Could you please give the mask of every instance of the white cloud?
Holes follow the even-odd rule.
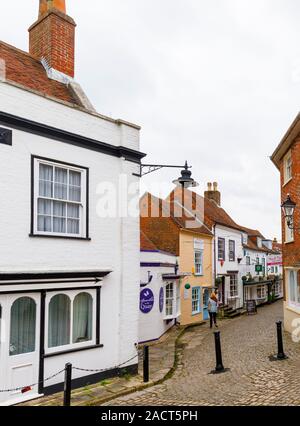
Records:
[[[183,163],[187,159],[193,166],[193,176],[201,182],[201,192],[207,181],[217,180],[221,189],[223,205],[238,223],[259,229],[269,237],[280,236],[280,213],[279,176],[269,157],[299,110],[300,80],[299,63],[300,59],[299,34],[300,3],[294,0],[112,0],[87,0],[83,1],[67,0],[68,12],[77,21],[77,78],[86,90],[99,112],[133,121],[142,125],[141,149],[149,154],[146,162],[171,163]],[[28,46],[27,29],[37,15],[38,1],[26,2],[19,0],[2,8],[1,39],[24,49]],[[145,182],[171,180],[179,175],[179,170],[164,170],[145,178]]]

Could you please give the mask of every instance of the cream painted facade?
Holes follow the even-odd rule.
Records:
[[[208,299],[211,293],[213,285],[213,238],[205,234],[201,234],[184,230],[181,230],[180,234],[179,267],[180,273],[188,275],[182,279],[181,290],[181,314],[180,321],[181,325],[193,324],[208,319],[209,316],[207,311]],[[195,263],[195,252],[202,252],[202,270],[197,274],[197,266]],[[191,285],[189,289],[185,288],[187,284]]]

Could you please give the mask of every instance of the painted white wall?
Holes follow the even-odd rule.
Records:
[[[159,297],[160,289],[165,287],[167,282],[161,278],[163,274],[174,274],[174,266],[141,266],[141,282],[148,282],[148,270],[153,277],[153,278],[150,284],[143,288],[150,288],[154,294],[154,305],[152,311],[146,314],[139,312],[139,342],[145,342],[158,339],[165,333],[175,324],[175,320],[168,322],[165,319],[165,306],[162,313],[160,312],[159,305]],[[176,256],[175,256],[160,252],[153,252],[141,251],[141,263],[160,263],[164,264],[168,263],[172,265],[176,265]]]
[[[241,273],[239,264],[237,259],[242,258],[243,256],[242,236],[241,232],[232,228],[227,227],[219,225],[215,225],[215,243],[216,275],[219,276],[226,274],[230,272],[237,271],[238,273],[238,297],[241,306],[243,302],[243,285],[241,279]],[[223,267],[218,259],[218,238],[225,238],[225,259],[223,265]],[[229,261],[229,241],[231,240],[235,241],[235,261]],[[225,281],[225,288],[226,298],[229,294],[230,290],[230,278],[226,276]]]
[[[126,218],[114,217],[104,219],[99,217],[96,210],[100,196],[97,192],[98,185],[107,181],[118,191],[120,187],[119,177],[122,173],[129,182],[138,185],[139,179],[131,174],[139,171],[138,165],[124,160],[13,129],[13,146],[0,145],[0,192],[2,200],[0,211],[0,271],[42,271],[104,269],[110,269],[114,272],[104,278],[101,295],[101,342],[104,348],[47,359],[45,363],[45,378],[62,368],[67,361],[85,368],[110,368],[132,357],[135,352],[135,345],[138,341],[138,309],[140,274],[139,237],[139,216]],[[90,233],[91,241],[43,238],[30,238],[30,204],[31,190],[30,186],[31,154],[88,167],[90,171]],[[139,150],[139,130],[123,124],[119,125],[50,100],[4,83],[0,83],[1,110],[25,118],[115,145],[120,145]],[[47,382],[47,387],[61,381],[61,377]],[[88,374],[74,372],[74,378]]]

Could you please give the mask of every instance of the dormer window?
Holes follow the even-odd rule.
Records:
[[[262,239],[258,237],[257,240],[257,246],[260,248],[262,248]]]
[[[248,243],[248,235],[245,233],[243,233],[242,236],[242,243],[243,245],[247,245]]]

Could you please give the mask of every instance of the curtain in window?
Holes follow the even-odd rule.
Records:
[[[68,170],[66,169],[55,167],[55,193],[54,197],[58,199],[60,199],[67,200],[68,188]]]
[[[73,343],[78,343],[87,341],[92,340],[92,317],[93,301],[91,295],[87,293],[81,293],[76,296],[74,300],[73,309]]]
[[[80,202],[81,200],[81,174],[80,172],[70,171],[69,174],[69,200],[71,201]]]
[[[39,176],[39,194],[40,196],[52,198],[53,196],[53,167],[44,164],[40,164],[39,169],[40,167]]]
[[[30,353],[35,351],[36,319],[36,304],[34,300],[28,297],[23,297],[16,300],[12,306],[11,310],[10,327],[10,355],[16,355],[21,354]]]
[[[68,225],[68,230],[67,232],[71,234],[79,234],[80,212],[80,210],[79,205],[75,204],[70,204],[69,202],[68,207],[68,222],[67,227]]]
[[[53,297],[50,302],[49,307],[49,313],[48,336],[48,347],[52,348],[53,347],[63,346],[69,344],[70,344],[70,300],[68,296],[60,294]]]
[[[38,230],[44,232],[51,232],[52,228],[51,209],[51,203],[53,203],[49,200],[39,199],[38,202]]]
[[[290,301],[295,302],[296,302],[296,290],[295,275],[294,271],[290,271],[289,274],[289,286],[290,292],[289,297]]]
[[[62,202],[58,202],[54,201],[53,204],[53,232],[60,233],[65,233],[66,231],[66,203]]]

